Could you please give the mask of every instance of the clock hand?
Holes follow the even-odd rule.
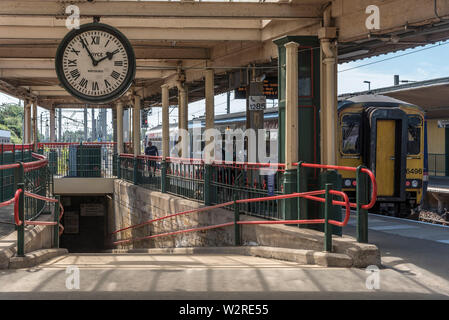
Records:
[[[113,57],[115,53],[120,52],[117,50],[113,52],[106,52],[106,53],[105,57],[101,58],[101,59],[97,61],[96,60],[97,64],[102,61],[107,59],[112,60]]]
[[[96,66],[98,63],[99,62],[95,60],[86,44],[85,45],[84,39],[81,38],[81,42],[84,49],[85,48],[89,55],[91,59],[94,66]]]

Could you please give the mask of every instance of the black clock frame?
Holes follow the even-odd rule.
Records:
[[[110,25],[95,22],[81,25],[79,29],[74,29],[65,36],[58,47],[55,60],[55,67],[57,75],[61,85],[73,96],[81,101],[98,104],[104,104],[112,101],[122,96],[130,87],[134,81],[136,70],[136,63],[134,51],[128,39],[118,30]],[[109,33],[116,37],[123,45],[128,56],[128,72],[122,84],[113,92],[106,95],[95,97],[85,95],[72,88],[65,76],[63,68],[63,56],[65,49],[71,40],[80,34],[92,30],[97,30]]]

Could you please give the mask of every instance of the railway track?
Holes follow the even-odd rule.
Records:
[[[437,219],[429,217],[420,217],[418,221],[426,222],[429,223],[442,225],[447,226],[449,226],[449,221],[444,220],[440,219]]]

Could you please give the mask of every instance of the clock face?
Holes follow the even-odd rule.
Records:
[[[92,23],[80,27],[80,29],[69,32],[59,46],[55,62],[57,74],[62,86],[74,96],[83,101],[97,103],[105,103],[118,98],[128,90],[135,76],[135,56],[129,41],[115,28],[99,23]]]

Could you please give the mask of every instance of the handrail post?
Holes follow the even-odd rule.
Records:
[[[324,234],[325,232],[324,250],[327,252],[332,252],[332,226],[333,225],[329,224],[329,219],[331,214],[332,208],[332,196],[329,191],[333,188],[333,184],[327,183],[325,186],[325,209],[324,211],[325,215]]]
[[[18,190],[21,189],[22,191],[19,196],[18,207],[19,219],[23,223],[19,226],[17,226],[17,257],[23,257],[25,253],[25,211],[25,194],[24,173],[23,162],[19,162],[20,166],[15,169],[15,180],[17,183],[17,187],[14,189]]]
[[[167,169],[167,163],[165,159],[163,159],[161,165],[161,191],[162,193],[166,193],[167,191],[166,185]]]
[[[307,192],[307,177],[305,172],[305,168],[301,165],[305,162],[301,161],[298,163],[297,170],[297,193],[300,193]],[[298,212],[299,210],[299,215],[298,215],[300,220],[308,220],[308,214],[307,203],[306,199],[302,198],[303,197],[298,197],[297,200]],[[299,225],[299,227],[306,227],[306,225]]]
[[[133,159],[133,181],[134,185],[137,185],[138,183],[138,176],[137,178],[138,170],[138,164],[137,159],[135,156]]]
[[[212,201],[211,200],[211,165],[209,164],[205,164],[204,167],[205,172],[204,177],[204,202],[206,206],[210,206]]]
[[[60,206],[59,208],[60,202],[60,197],[59,195],[55,197],[58,201],[59,202],[55,202],[54,217],[54,222],[56,222],[56,225],[54,226],[53,241],[53,247],[55,248],[59,248],[59,224]]]
[[[241,244],[240,230],[240,226],[238,223],[240,220],[239,214],[240,215],[239,209],[239,205],[237,201],[237,194],[234,194],[234,221],[235,241],[235,246],[240,246]]]
[[[368,243],[368,217],[366,209],[362,209],[362,205],[367,204],[369,193],[366,174],[361,171],[367,167],[359,166],[356,171],[356,194],[357,216],[357,241],[361,243]]]
[[[117,178],[120,179],[121,179],[121,161],[120,154],[117,154]]]
[[[3,202],[4,200],[4,170],[1,170],[0,173],[0,202]],[[5,164],[4,163],[4,144],[1,144],[0,164],[1,165]]]

